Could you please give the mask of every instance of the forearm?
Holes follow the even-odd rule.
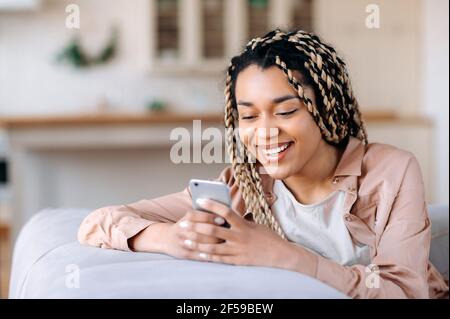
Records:
[[[164,253],[164,248],[167,241],[167,236],[169,228],[173,223],[154,223],[143,230],[128,240],[129,247],[132,251],[141,252],[145,252]]]
[[[278,263],[274,266],[281,268],[305,274],[318,280],[336,289],[353,298],[428,298],[427,282],[426,278],[422,278],[415,272],[410,269],[398,266],[389,266],[397,269],[398,273],[386,271],[382,265],[378,265],[380,268],[379,273],[375,272],[367,271],[368,267],[361,265],[345,266],[321,256],[291,242],[287,242],[283,249],[279,249]],[[372,264],[377,264],[375,259]]]
[[[302,273],[312,277],[316,277],[317,268],[318,264],[318,256],[302,247],[290,242],[285,241],[281,249],[278,250],[279,256],[276,258],[277,262],[276,267]]]

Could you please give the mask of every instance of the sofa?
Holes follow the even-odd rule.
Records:
[[[239,266],[179,259],[164,254],[150,253],[136,253],[83,246],[78,243],[76,236],[78,228],[82,220],[91,210],[85,209],[65,208],[67,209],[46,209],[33,216],[22,229],[14,246],[9,294],[9,298],[176,298],[185,299],[208,298],[216,299],[241,298],[272,298],[276,299],[323,298],[348,298],[344,294],[317,280],[296,272],[275,268],[248,266]],[[429,205],[429,212],[432,222],[432,240],[430,252],[430,259],[439,271],[448,279],[449,269],[449,208],[445,205]]]

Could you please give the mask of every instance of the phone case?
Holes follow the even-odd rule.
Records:
[[[231,207],[231,200],[229,187],[225,184],[221,182],[204,180],[196,179],[191,179],[189,183],[189,187],[191,192],[192,198],[192,205],[194,209],[204,211],[202,208],[198,206],[196,200],[200,198],[211,199],[217,201],[226,205],[226,206]],[[229,227],[228,221],[222,226],[230,228]]]

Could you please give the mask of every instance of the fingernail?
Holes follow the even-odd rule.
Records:
[[[202,198],[200,198],[196,200],[197,204],[201,205],[201,206],[205,204],[206,202],[206,200]]]
[[[203,259],[207,259],[208,257],[209,256],[205,253],[199,253],[199,257]]]
[[[182,228],[186,228],[190,225],[189,224],[187,221],[184,221],[180,222],[179,226]]]
[[[221,217],[215,217],[214,222],[219,225],[221,225],[226,221]]]
[[[187,246],[189,246],[189,247],[193,245],[193,241],[189,239],[185,239],[187,240],[184,240],[184,244]]]

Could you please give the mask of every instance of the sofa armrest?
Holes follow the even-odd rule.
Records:
[[[430,260],[431,262],[443,276],[447,279],[449,278],[449,205],[442,205],[434,204],[428,206],[428,211],[432,224],[432,237],[430,251]]]

